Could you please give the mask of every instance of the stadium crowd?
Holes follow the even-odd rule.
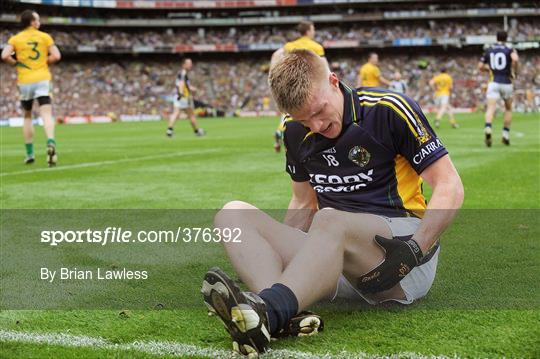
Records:
[[[168,61],[157,62],[127,61],[66,61],[52,67],[53,76],[55,112],[56,117],[81,115],[130,114],[151,114],[162,115],[170,111],[175,79],[180,64]],[[238,110],[249,111],[275,109],[273,103],[268,104],[269,93],[266,82],[267,61],[246,59],[241,61],[196,61],[190,79],[196,90],[194,96],[196,100],[231,115]],[[483,107],[485,86],[488,80],[487,75],[476,70],[479,56],[456,56],[440,57],[428,56],[380,55],[381,74],[389,80],[395,71],[400,71],[408,86],[407,93],[428,110],[433,104],[433,93],[428,84],[429,80],[442,66],[454,77],[455,86],[451,101],[455,107],[470,108],[479,108]],[[527,110],[530,106],[527,99],[531,91],[540,91],[540,57],[535,54],[522,53],[521,58],[522,65],[516,83],[516,110]],[[21,114],[19,106],[15,70],[4,64],[0,66],[1,83],[0,88],[0,117],[4,118]],[[355,84],[358,69],[362,62],[362,58],[341,57],[331,59],[331,66],[346,83]]]
[[[50,33],[60,47],[74,47],[80,45],[103,47],[130,48],[134,46],[161,46],[211,44],[281,44],[294,38],[297,34],[293,28],[274,27],[258,28],[251,27],[227,28],[174,29],[152,30],[136,29],[127,31],[104,29],[95,30],[70,28],[69,31],[54,29],[48,29],[44,26],[44,30]],[[458,38],[473,35],[491,35],[501,28],[501,22],[478,22],[474,24],[464,21],[460,22],[452,21],[436,21],[432,20],[413,23],[405,23],[393,22],[385,24],[353,24],[349,26],[345,23],[338,26],[318,26],[316,37],[317,42],[341,40],[357,40],[364,42],[372,40],[391,41],[397,38]],[[524,20],[520,21],[513,19],[509,33],[511,38],[519,40],[531,40],[540,37],[540,27],[534,25],[533,21]],[[0,33],[3,42],[13,34],[13,30],[2,29]]]

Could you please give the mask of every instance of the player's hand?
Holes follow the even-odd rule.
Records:
[[[400,282],[412,269],[420,263],[423,257],[422,251],[416,241],[412,239],[412,235],[403,237],[395,237],[391,239],[379,236],[375,236],[375,241],[386,251],[384,261],[377,267],[358,279],[357,286],[360,291],[366,293],[376,293],[390,289]]]
[[[182,96],[184,95],[180,94],[178,95],[177,96],[177,100],[179,101],[184,97]]]

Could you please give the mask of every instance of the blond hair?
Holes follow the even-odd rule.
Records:
[[[311,97],[314,86],[325,75],[329,72],[326,62],[310,50],[296,50],[279,56],[273,62],[269,72],[268,83],[270,87],[272,95],[281,112],[288,113],[301,109]]]

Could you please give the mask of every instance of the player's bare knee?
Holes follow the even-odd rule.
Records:
[[[234,200],[236,201],[231,201],[225,204],[221,210],[215,215],[214,220],[214,227],[229,227],[234,224],[242,222],[245,218],[247,214],[250,209],[254,209],[255,207],[245,202]]]
[[[251,209],[255,209],[255,207],[249,203],[237,200],[232,201],[228,202],[223,206],[222,210],[238,210]]]
[[[343,219],[340,215],[340,211],[330,208],[324,208],[316,212],[311,226],[310,231],[321,231],[326,232],[332,234],[334,239],[338,240],[342,240],[345,232],[345,227],[343,223]]]

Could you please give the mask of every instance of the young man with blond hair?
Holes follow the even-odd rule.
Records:
[[[251,292],[243,292],[220,268],[212,268],[205,275],[201,290],[207,307],[222,320],[232,338],[234,350],[247,355],[255,355],[266,350],[271,336],[312,334],[319,331],[322,319],[314,315],[303,317],[301,312],[321,300],[338,296],[354,301],[366,301],[374,305],[389,300],[409,304],[425,296],[433,283],[439,252],[439,237],[451,222],[463,199],[463,189],[460,178],[440,140],[436,136],[418,105],[410,98],[393,92],[369,88],[353,89],[341,82],[321,58],[310,51],[299,50],[284,55],[273,63],[269,75],[269,83],[273,96],[281,111],[289,113],[293,119],[287,122],[285,131],[286,169],[292,180],[292,195],[284,221],[280,223],[252,205],[239,201],[228,202],[215,217],[215,228],[241,228],[240,243],[224,242],[225,249],[234,268]],[[422,191],[423,179],[434,189],[428,205]]]
[[[35,160],[33,144],[34,130],[32,120],[32,109],[34,100],[38,101],[40,114],[47,139],[47,161],[49,166],[55,166],[57,162],[56,144],[54,131],[56,126],[52,115],[51,94],[51,75],[48,66],[57,62],[61,59],[61,54],[50,35],[39,30],[41,25],[39,16],[35,11],[25,10],[21,15],[21,23],[23,30],[9,39],[7,44],[2,51],[1,56],[3,61],[17,68],[17,74],[21,105],[24,112],[23,132],[26,150],[25,164],[32,164]],[[15,52],[16,59],[12,56]]]
[[[281,48],[274,52],[271,62],[273,63],[276,58],[280,57],[285,53],[297,50],[309,50],[313,52],[317,55],[325,59],[325,53],[324,48],[322,45],[315,41],[315,27],[313,22],[309,21],[302,21],[297,25],[297,30],[301,36],[295,40],[288,42]],[[274,148],[275,152],[280,152],[283,140],[283,134],[285,123],[288,117],[286,114],[282,114],[279,125],[274,134]]]

